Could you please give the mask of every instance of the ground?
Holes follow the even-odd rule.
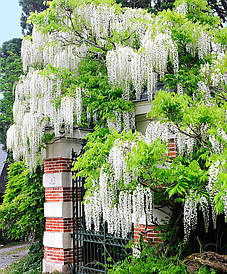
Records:
[[[21,244],[11,245],[5,246],[0,248],[0,273],[2,272],[1,270],[5,269],[7,266],[18,260],[19,260],[28,254],[28,252],[30,244],[28,243],[19,243]]]

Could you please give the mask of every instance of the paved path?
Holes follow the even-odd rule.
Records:
[[[20,244],[13,246],[0,247],[0,270],[4,269],[7,266],[20,259],[28,254],[29,243],[25,243],[24,244]]]

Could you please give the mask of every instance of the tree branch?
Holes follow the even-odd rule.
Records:
[[[69,17],[74,33],[79,37],[85,42],[91,45],[92,46],[93,46],[104,51],[105,52],[107,52],[107,49],[106,48],[101,46],[96,43],[89,40],[84,37],[83,36],[80,32],[76,30],[72,19],[72,18],[71,14]]]

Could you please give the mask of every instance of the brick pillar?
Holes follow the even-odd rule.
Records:
[[[176,149],[175,140],[173,137],[171,140],[170,138],[168,142],[169,150],[169,157],[173,159],[176,158]]]
[[[149,225],[147,226],[143,224],[139,224],[134,227],[134,242],[137,243],[139,242],[141,236],[142,238],[143,236],[143,241],[147,243],[158,244],[156,243],[161,243],[161,238],[160,231],[158,231],[156,230],[156,226],[152,225]]]
[[[66,273],[70,273],[68,265],[68,262],[73,262],[73,243],[71,235],[72,235],[72,180],[71,167],[72,161],[71,159],[72,147],[78,154],[81,149],[81,132],[79,131],[80,138],[65,138],[59,139],[47,145],[46,158],[44,161],[44,171],[43,184],[45,188],[45,196],[44,213],[46,220],[46,222],[43,243],[44,247],[43,272],[51,273],[55,271]]]

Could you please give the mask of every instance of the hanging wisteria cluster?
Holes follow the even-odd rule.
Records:
[[[176,12],[180,13],[184,15],[186,15],[188,11],[188,6],[186,2],[183,2],[183,3],[176,7]]]
[[[98,5],[94,4],[96,3],[86,4],[84,3],[83,5],[79,5],[75,7],[74,12],[74,17],[78,23],[83,29],[83,37],[86,38],[91,35],[95,37],[101,45],[107,44],[107,38],[111,37],[112,33],[124,33],[129,31],[130,34],[135,33],[141,39],[145,33],[147,27],[151,24],[153,20],[151,15],[147,13],[140,9],[132,9],[128,8],[123,12],[119,12],[115,6],[105,5],[106,4]],[[144,20],[140,20],[142,16]],[[87,28],[83,28],[84,25]]]
[[[171,134],[168,127],[169,126],[164,123],[160,123],[160,121],[151,121],[148,125],[146,129],[146,134],[145,132],[146,139],[146,141],[149,145],[158,139],[159,139],[162,141],[168,142],[169,138],[170,140],[169,135]]]
[[[159,33],[153,40],[152,34],[148,30],[141,41],[141,49],[137,52],[130,47],[119,47],[115,50],[109,51],[106,58],[107,62],[108,77],[113,84],[123,87],[124,93],[124,98],[128,100],[129,99],[130,83],[132,83],[136,93],[136,99],[139,100],[143,91],[144,86],[147,86],[148,96],[149,100],[151,100],[158,80],[158,76],[163,77],[167,69],[167,65],[169,57],[173,64],[174,72],[177,73],[179,68],[178,52],[177,48],[169,34],[165,34]]]
[[[179,154],[183,155],[185,153],[189,155],[192,154],[195,143],[195,139],[179,131],[177,131],[176,138],[176,147]],[[186,131],[186,133],[191,133],[191,129],[190,131],[189,127]]]
[[[219,175],[220,172],[221,174],[222,164],[220,161],[221,160],[218,160],[210,166],[209,171],[209,175],[208,184],[206,188],[210,198],[210,200],[212,211],[212,218],[214,226],[215,229],[216,227],[216,223],[217,213],[214,207],[215,207],[215,203],[214,199],[217,194],[218,194],[219,190],[217,186],[218,179]],[[223,196],[224,203],[226,206],[227,195],[225,196]],[[224,212],[226,213],[226,207]],[[226,218],[227,218],[226,214],[225,217]]]
[[[226,79],[221,71],[221,67],[224,67],[225,54],[220,50],[218,53],[213,56],[214,59],[211,66],[209,63],[204,64],[204,65],[201,70],[201,74],[205,79],[206,83],[204,83],[208,86],[209,85],[212,87],[217,87],[224,83],[226,84],[227,83],[227,79]]]
[[[227,135],[223,129],[218,128],[217,131],[217,132],[216,136],[212,135],[209,135],[209,140],[211,144],[213,152],[217,154],[219,154],[223,153],[225,147],[223,142],[220,142],[220,138],[223,141],[227,141]]]
[[[121,191],[119,195],[117,195],[117,188],[114,193],[108,186],[111,182],[106,174],[100,174],[100,180],[103,180],[102,176],[107,176],[105,181],[100,182],[100,189],[95,191],[93,195],[87,196],[85,199],[85,209],[86,227],[88,230],[92,229],[92,223],[94,226],[95,231],[99,231],[100,229],[101,220],[108,223],[108,233],[117,235],[118,236],[126,237],[131,232],[133,223],[138,224],[140,218],[146,214],[147,220],[150,224],[152,221],[152,212],[153,204],[152,193],[149,189],[142,186],[138,186],[135,191]],[[117,197],[118,203],[114,202]],[[136,219],[133,220],[134,215]]]
[[[25,73],[30,66],[35,66],[41,64],[45,65],[49,64],[55,67],[62,68],[66,68],[77,71],[79,61],[86,56],[87,52],[87,48],[85,44],[81,44],[80,46],[76,46],[70,43],[65,45],[64,40],[67,39],[68,34],[63,32],[58,33],[58,35],[54,34],[44,34],[35,26],[33,30],[32,39],[27,38],[22,41],[21,56],[22,56],[23,68]]]
[[[54,100],[58,99],[61,94],[61,83],[57,80],[44,77],[39,70],[31,70],[26,76],[22,77],[15,90],[15,100],[13,108],[14,123],[7,132],[7,148],[13,151],[13,156],[15,160],[19,160],[21,157],[25,159],[27,166],[29,166],[31,170],[36,168],[37,160],[37,156],[40,149],[42,138],[45,132],[45,127],[54,127],[55,136],[60,136],[60,130],[63,125],[66,132],[72,136],[73,131],[74,115],[76,112],[77,123],[80,123],[82,110],[81,88],[77,87],[75,97],[65,96],[61,101],[60,107],[56,108]]]
[[[208,232],[209,224],[209,203],[205,196],[201,197],[198,203],[197,202],[195,193],[190,192],[188,196],[186,198],[184,205],[184,216],[183,220],[184,224],[184,240],[186,243],[189,239],[189,238],[191,231],[196,229],[197,221],[197,211],[198,213],[197,207],[200,206],[203,214],[204,221],[205,227],[205,231]]]
[[[207,105],[210,104],[211,94],[211,92],[209,86],[206,85],[203,81],[199,81],[198,84],[198,91],[200,91],[203,95],[205,99],[205,101]]]
[[[113,112],[114,116],[111,120],[111,118],[107,118],[107,123],[109,130],[115,129],[118,133],[122,131],[123,127],[126,131],[129,131],[131,129],[135,129],[136,124],[135,123],[135,111],[130,112],[126,111],[124,111],[121,113],[120,113],[116,111]]]
[[[189,52],[194,58],[197,52],[198,54],[199,59],[203,59],[213,52],[213,50],[215,50],[217,46],[216,43],[211,43],[211,37],[205,32],[202,29],[197,33],[198,39],[193,42],[187,43],[186,48],[187,52]],[[212,47],[211,45],[213,45],[213,49]]]
[[[21,53],[24,72],[27,74],[21,78],[15,89],[15,100],[13,108],[14,120],[14,124],[9,130],[7,134],[7,148],[13,151],[14,159],[24,158],[31,170],[35,169],[42,139],[46,127],[53,127],[55,136],[59,136],[63,125],[65,130],[71,137],[73,133],[74,118],[76,118],[77,125],[81,123],[82,105],[82,89],[76,86],[76,91],[74,97],[68,96],[64,96],[59,107],[56,107],[54,102],[63,96],[61,88],[61,80],[59,80],[53,75],[45,76],[37,67],[48,65],[61,69],[66,69],[71,70],[77,73],[78,64],[81,59],[87,55],[87,47],[83,44],[76,46],[72,44],[65,44],[64,40],[69,37],[68,33],[61,32],[56,35],[55,33],[51,34],[43,34],[35,25],[33,29],[32,37],[24,39],[22,43]],[[56,38],[61,36],[62,40]]]
[[[139,219],[145,214],[148,223],[152,222],[153,195],[150,189],[141,185],[137,185],[136,189],[130,190],[130,183],[137,178],[135,178],[135,173],[129,170],[127,164],[127,155],[132,152],[132,149],[136,146],[136,142],[132,141],[124,141],[118,139],[110,150],[108,162],[111,171],[107,172],[103,166],[100,171],[99,181],[95,183],[96,187],[93,194],[86,196],[85,202],[85,207],[86,227],[90,230],[93,224],[96,231],[100,231],[100,226],[101,220],[106,221],[108,225],[108,233],[114,234],[118,236],[127,237],[128,233],[131,231],[133,223],[139,223]],[[125,190],[122,190],[120,186],[123,183]]]

